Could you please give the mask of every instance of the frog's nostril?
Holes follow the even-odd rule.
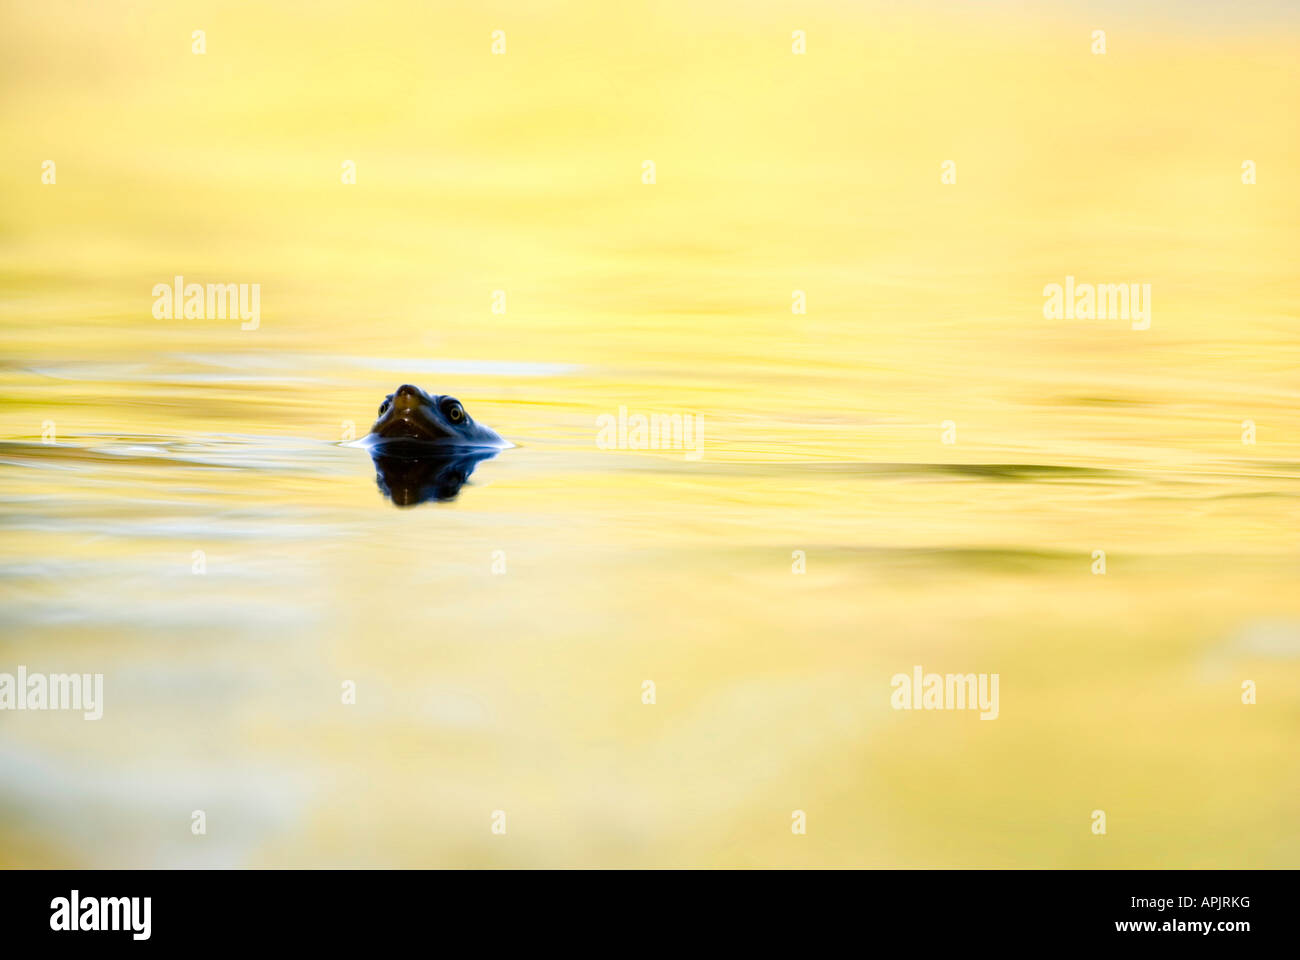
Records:
[[[411,396],[419,393],[419,389],[412,385],[408,384],[404,384],[398,387],[395,393],[399,396]]]

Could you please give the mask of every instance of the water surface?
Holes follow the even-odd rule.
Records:
[[[790,57],[788,15],[575,9],[562,15],[512,13],[508,56],[488,54],[489,23],[412,4],[397,26],[324,3],[312,18],[224,9],[208,17],[209,53],[193,57],[185,12],[9,11],[1,45],[4,138],[27,159],[4,167],[0,278],[5,345],[0,373],[0,670],[103,672],[106,714],[0,713],[0,862],[9,865],[455,865],[1285,866],[1296,863],[1300,688],[1300,452],[1294,183],[1294,65],[1277,30],[1219,41],[1135,16],[1107,64],[1089,59],[1070,17],[1035,24],[829,4],[815,11],[813,57]],[[382,397],[403,381],[450,395],[517,446],[479,465],[454,500],[397,507],[381,493],[363,436]],[[913,668],[1000,674],[1000,716],[890,710],[890,677]],[[1153,322],[1044,320],[1041,288],[1066,277],[1153,284]],[[222,319],[154,320],[151,289],[179,274],[198,282],[261,283],[259,329]],[[700,416],[704,452],[601,449],[596,421],[619,410]],[[1242,156],[1260,159],[1259,185],[1239,183]],[[957,156],[959,183],[940,184],[939,162]],[[56,186],[35,173],[46,154],[59,160]],[[790,834],[793,810],[808,812],[808,835]],[[357,184],[338,182],[344,159],[357,160]],[[1093,810],[1107,811],[1108,835],[1090,833]],[[507,836],[489,832],[494,810],[507,812]]]

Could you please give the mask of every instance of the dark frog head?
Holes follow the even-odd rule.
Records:
[[[436,447],[442,449],[455,447],[499,449],[509,445],[495,431],[474,421],[456,398],[444,395],[432,395],[415,386],[407,384],[399,387],[380,404],[378,418],[371,429],[370,438],[376,446],[420,449]]]

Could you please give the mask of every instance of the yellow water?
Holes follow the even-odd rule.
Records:
[[[0,279],[4,340],[0,378],[0,671],[103,672],[105,714],[0,712],[0,863],[7,865],[452,865],[1288,866],[1299,859],[1300,469],[1296,20],[1268,13],[1222,29],[1167,9],[1045,7],[873,4],[275,4],[8,4],[0,22]],[[456,500],[398,509],[380,495],[368,453],[342,441],[365,432],[383,395],[407,380],[460,398],[472,415],[519,445],[481,466]],[[890,709],[890,678],[919,664],[929,671],[1000,675],[1000,715]],[[152,289],[179,274],[189,282],[261,284],[261,321],[154,319]],[[1151,284],[1152,321],[1043,319],[1044,285],[1079,282]],[[628,411],[700,416],[704,455],[598,447],[597,417]],[[1104,57],[1088,49],[1097,26],[1108,30]]]

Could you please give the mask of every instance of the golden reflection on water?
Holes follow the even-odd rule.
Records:
[[[9,865],[491,865],[1284,866],[1297,862],[1300,418],[1297,407],[1295,24],[1254,24],[1224,35],[1151,12],[1115,17],[1105,58],[1087,53],[1092,21],[1061,7],[1020,24],[1013,8],[819,4],[807,9],[578,4],[533,13],[505,3],[465,9],[200,5],[50,4],[6,9],[0,37],[2,269],[0,670],[104,672],[106,714],[0,713],[0,862]],[[406,380],[450,395],[519,446],[480,466],[455,502],[396,509],[379,494],[368,454],[342,441],[367,429],[382,396]],[[912,669],[1001,675],[1001,716],[890,710],[890,676]],[[179,274],[194,282],[261,284],[260,328],[223,320],[154,320],[151,289]],[[1151,330],[1119,320],[1044,320],[1042,287],[1065,280],[1152,284]],[[598,449],[596,419],[619,410],[701,416],[705,455]],[[808,30],[809,54],[790,55],[792,28]],[[808,812],[808,836],[790,834],[791,810]],[[1089,832],[1094,808],[1108,812],[1106,837]],[[490,834],[492,811],[507,811],[508,835]],[[194,809],[208,813],[207,836],[190,835]],[[1257,682],[1259,704],[1240,704],[1242,681]],[[1240,183],[1245,158],[1258,161],[1259,183]],[[57,184],[39,183],[44,159],[57,161]],[[489,51],[496,28],[507,30],[508,54]]]

